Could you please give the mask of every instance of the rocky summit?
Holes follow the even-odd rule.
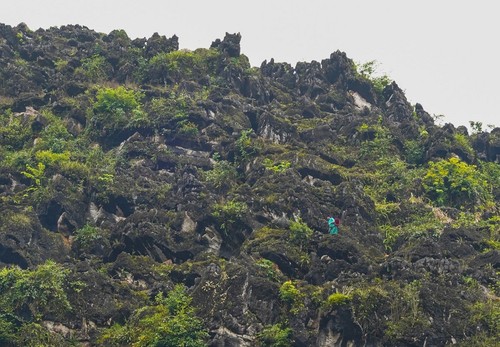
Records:
[[[103,35],[79,24],[32,31],[24,23],[14,27],[0,24],[0,346],[275,346],[498,346],[500,335],[499,267],[500,261],[500,130],[471,121],[471,128],[438,123],[420,104],[409,104],[402,89],[387,76],[376,75],[373,62],[358,64],[338,50],[322,61],[300,62],[294,66],[271,59],[254,68],[240,50],[241,34],[228,34],[199,50],[179,50],[178,36],[166,37],[156,33],[147,39],[132,39],[121,29]]]

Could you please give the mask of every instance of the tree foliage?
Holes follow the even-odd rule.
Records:
[[[470,165],[455,157],[447,159],[429,163],[429,167],[423,179],[423,187],[430,198],[439,206],[446,204],[459,208],[462,207],[475,208],[483,204],[491,199],[490,187],[487,181],[474,164]]]
[[[171,290],[165,298],[162,294],[157,295],[153,305],[146,306],[135,311],[128,322],[125,326],[116,325],[104,331],[100,339],[101,343],[110,346],[120,346],[124,344],[131,345],[137,347],[204,347],[208,334],[204,329],[202,321],[196,317],[194,308],[191,304],[191,299],[186,292],[186,288],[182,285],[176,285],[172,291]]]

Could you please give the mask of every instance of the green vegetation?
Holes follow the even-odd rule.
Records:
[[[346,305],[349,304],[352,298],[351,295],[340,293],[331,293],[333,294],[329,295],[326,301],[326,306],[330,309],[335,309]]]
[[[82,60],[82,65],[75,70],[75,75],[81,75],[88,79],[89,81],[94,82],[101,82],[107,79],[109,71],[111,71],[111,67],[104,57],[97,54]]]
[[[48,330],[40,325],[41,320],[47,315],[55,317],[62,317],[72,309],[68,299],[68,292],[71,288],[71,283],[68,283],[69,270],[68,270],[50,260],[32,270],[22,270],[16,267],[4,268],[0,270],[0,341],[6,345],[13,344],[18,345],[41,346],[50,345],[49,342],[57,341],[56,337],[51,335]]]
[[[141,126],[147,123],[147,115],[142,111],[141,100],[143,95],[139,92],[121,86],[114,88],[98,87],[96,93],[96,98],[93,104],[92,113],[89,118],[92,128],[92,132],[102,135],[114,135],[117,133],[122,132],[124,128],[137,126]]]
[[[24,124],[21,117],[17,117],[12,114],[12,112],[7,112],[5,113],[0,113],[0,124],[3,124],[0,128],[0,146],[7,150],[19,150],[27,146],[32,135],[31,133],[31,129]]]
[[[307,243],[313,234],[313,230],[298,216],[295,220],[290,222],[290,235],[291,241],[300,245],[301,247],[307,244]]]
[[[423,186],[428,196],[439,206],[446,204],[459,208],[462,207],[473,209],[479,208],[484,205],[487,201],[491,201],[490,188],[487,180],[481,174],[475,165],[470,165],[457,158],[453,157],[447,160],[441,160],[437,162],[430,162],[429,167],[423,179]]]
[[[372,83],[374,88],[377,93],[381,94],[384,88],[393,81],[385,74],[377,76],[377,70],[378,62],[375,60],[373,60],[362,64],[356,64],[355,67],[358,74],[362,77],[368,80]]]
[[[263,347],[287,347],[291,346],[292,342],[292,330],[288,327],[284,327],[279,324],[274,324],[276,325],[266,326],[257,336],[258,346]]]
[[[74,239],[80,248],[85,249],[89,247],[96,242],[102,239],[101,233],[99,229],[90,225],[86,224],[85,226],[75,231],[74,235],[75,237]]]
[[[296,286],[292,280],[288,280],[281,285],[279,289],[279,293],[280,299],[288,305],[291,314],[297,314],[304,308],[304,304],[303,300],[304,296]]]
[[[256,265],[263,270],[263,271],[268,278],[274,281],[277,281],[279,277],[279,270],[277,266],[272,261],[263,258],[256,261]]]
[[[263,160],[263,164],[266,169],[271,171],[274,173],[281,173],[285,172],[289,167],[290,169],[291,164],[290,162],[285,160],[283,161],[275,162],[271,159],[270,158],[266,158]]]
[[[420,282],[411,282],[398,291],[400,295],[391,302],[391,321],[388,322],[386,331],[385,332],[389,339],[395,343],[406,337],[420,332],[424,332],[431,324],[427,319],[422,310],[420,300]]]
[[[227,233],[230,229],[236,226],[237,222],[241,220],[248,211],[248,207],[246,203],[234,200],[230,200],[223,203],[218,203],[213,206],[213,210],[212,215],[218,220],[220,227],[223,231]]]
[[[185,286],[177,285],[168,294],[165,298],[161,293],[157,295],[153,305],[146,306],[135,311],[130,318],[126,325],[123,326],[116,324],[103,332],[100,339],[100,343],[107,346],[121,346],[125,344],[140,347],[144,346],[173,347],[201,347],[206,346],[205,342],[208,337],[208,333],[204,330],[202,322],[195,314],[195,310],[191,304],[192,299],[187,295]]]
[[[214,161],[213,169],[208,171],[204,171],[203,174],[204,179],[216,189],[229,189],[237,177],[237,172],[234,166],[228,161],[221,159],[219,154],[215,153],[212,158],[215,162]]]
[[[393,138],[389,129],[383,125],[381,117],[379,117],[378,123],[370,125],[365,123],[358,127],[358,131],[368,139],[362,142],[360,150],[360,160],[375,160],[378,158],[386,157],[391,153],[393,148],[392,143]]]
[[[152,82],[160,83],[165,87],[174,81],[183,78],[193,78],[204,73],[209,73],[213,71],[218,54],[217,50],[211,49],[198,49],[194,51],[184,50],[175,51],[167,53],[160,53],[151,58],[147,64],[147,75]]]
[[[178,40],[155,34],[151,39],[130,39],[122,29],[105,35],[77,25],[36,31],[0,25],[0,45],[5,50],[0,63],[0,346],[74,346],[84,344],[110,346],[199,346],[234,343],[239,340],[259,346],[315,345],[337,336],[343,344],[378,344],[386,346],[444,345],[454,338],[461,346],[489,346],[498,341],[500,277],[495,263],[500,247],[500,167],[496,158],[500,134],[497,129],[486,132],[480,122],[471,122],[472,135],[450,125],[439,126],[419,107],[409,105],[400,91],[388,96],[390,78],[377,74],[375,61],[353,67],[351,60],[338,51],[322,62],[289,64],[270,61],[252,69],[246,56],[237,54],[239,35],[229,35],[209,49],[178,50]],[[326,217],[344,215],[338,236],[327,235]],[[353,102],[353,91],[367,99],[372,106],[360,110]]]
[[[240,136],[235,143],[237,151],[236,156],[238,160],[243,161],[247,161],[252,155],[256,154],[257,150],[250,136],[253,132],[250,128],[249,130],[245,130],[241,132]]]

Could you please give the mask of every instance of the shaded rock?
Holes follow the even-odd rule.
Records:
[[[223,40],[218,39],[211,44],[211,48],[218,48],[222,52],[226,54],[230,57],[238,57],[240,54],[240,45],[241,37],[240,33],[234,34],[230,34],[226,32],[225,36]]]

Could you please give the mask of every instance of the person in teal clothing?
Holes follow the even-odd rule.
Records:
[[[331,235],[335,235],[338,234],[338,227],[340,223],[340,219],[331,217],[328,217],[329,234]]]

